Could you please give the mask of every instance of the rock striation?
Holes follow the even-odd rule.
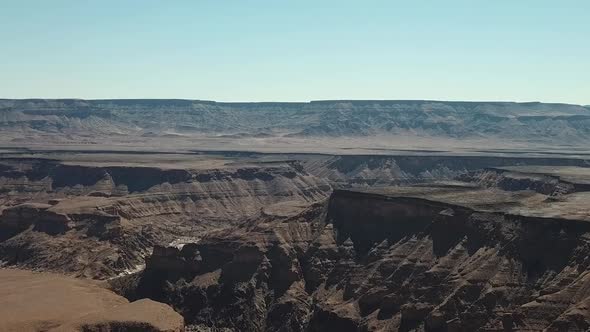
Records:
[[[590,268],[587,253],[590,247],[590,224],[582,220],[534,217],[489,211],[418,197],[405,197],[337,190],[326,203],[314,206],[299,215],[282,219],[264,218],[246,223],[235,229],[209,234],[190,246],[190,250],[159,250],[149,259],[145,272],[116,282],[115,287],[131,299],[147,296],[170,304],[183,315],[189,325],[196,329],[216,328],[257,331],[502,331],[586,331],[590,326],[590,312],[587,306]],[[185,256],[189,251],[197,259],[188,264]]]
[[[540,142],[553,145],[587,142],[589,135],[590,111],[586,107],[578,105],[539,103],[483,102],[454,102],[419,100],[333,100],[304,103],[228,103],[194,100],[85,100],[63,99],[51,100],[39,99],[17,100],[2,99],[0,103],[0,126],[7,141],[36,144],[49,136],[57,142],[88,143],[121,141],[126,143],[154,138],[182,141],[187,136],[219,136],[225,139],[253,138],[258,139],[281,137],[289,139],[308,138],[359,137],[386,135],[470,139],[488,139],[521,140],[533,144]]]
[[[6,199],[0,211],[0,263],[6,265],[55,271],[92,278],[104,279],[141,269],[153,246],[166,245],[181,236],[200,237],[203,232],[230,227],[240,221],[257,215],[297,211],[302,207],[324,199],[331,189],[329,183],[309,174],[299,167],[287,162],[235,165],[194,169],[189,167],[176,169],[134,166],[99,166],[77,165],[44,159],[8,159],[0,161],[4,166],[0,173],[0,190],[6,191],[2,197]]]

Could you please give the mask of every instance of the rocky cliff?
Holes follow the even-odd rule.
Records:
[[[519,172],[509,172],[503,168],[515,166],[536,165],[543,165],[549,167],[562,167],[566,166],[579,167],[587,167],[589,163],[587,158],[562,158],[511,156],[451,156],[428,154],[422,155],[404,155],[398,156],[376,155],[349,155],[300,157],[302,167],[309,173],[328,180],[336,186],[343,187],[370,187],[394,185],[404,185],[416,183],[426,183],[434,181],[459,179],[484,185],[483,183],[475,180],[472,173],[485,171],[499,173],[504,173],[504,177],[510,174],[514,175]],[[539,183],[544,183],[549,179],[558,180],[556,176],[540,173],[535,176],[540,179]],[[495,186],[500,183],[496,182],[489,182],[489,186]],[[525,173],[522,177],[531,178],[531,174]],[[582,186],[582,182],[573,185]],[[565,185],[566,180],[560,181]]]
[[[237,222],[257,215],[298,211],[300,205],[311,204],[326,197],[331,189],[329,184],[288,163],[231,166],[216,168],[193,169],[128,166],[92,166],[68,164],[53,160],[37,159],[5,159],[2,164],[4,168],[0,173],[0,185],[5,201],[0,212],[0,263],[7,265],[46,269],[95,278],[108,278],[140,268],[154,245],[165,245],[180,237],[200,237],[203,232],[230,227]]]
[[[327,203],[317,205],[297,216],[286,218],[264,218],[244,224],[238,228],[209,234],[186,249],[155,251],[143,273],[116,282],[115,287],[131,298],[147,296],[172,304],[196,328],[210,327],[257,331],[493,331],[512,330],[585,331],[590,327],[588,261],[586,254],[590,245],[590,224],[582,220],[530,217],[499,212],[488,212],[420,197],[403,197],[335,190]]]

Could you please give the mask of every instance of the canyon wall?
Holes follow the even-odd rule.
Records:
[[[0,174],[0,186],[5,200],[0,215],[0,262],[5,265],[46,269],[95,278],[113,277],[140,268],[154,245],[165,245],[181,237],[195,238],[207,231],[229,227],[240,221],[262,214],[285,213],[324,199],[332,188],[328,183],[286,163],[201,169],[166,169],[154,167],[111,166],[99,167],[65,164],[57,161],[34,159],[3,160],[4,169]]]
[[[584,331],[590,327],[590,317],[587,310],[590,263],[586,254],[590,248],[590,224],[584,221],[553,218],[535,218],[496,212],[483,212],[460,206],[414,197],[401,197],[336,190],[325,204],[318,204],[300,215],[281,219],[267,217],[232,230],[209,234],[186,249],[168,251],[161,249],[154,253],[143,273],[118,282],[114,287],[131,298],[147,296],[169,303],[184,315],[186,322],[197,328],[211,327],[258,331],[320,331],[331,330],[354,331],[484,331],[515,330]]]

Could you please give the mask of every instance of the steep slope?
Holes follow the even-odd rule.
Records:
[[[205,231],[229,227],[241,220],[265,213],[294,213],[303,206],[324,199],[331,189],[328,183],[286,163],[222,166],[218,168],[194,169],[173,169],[153,167],[121,166],[91,166],[67,164],[58,161],[41,159],[5,159],[2,164],[4,168],[0,173],[0,185],[5,201],[0,212],[0,260],[1,264],[56,271],[94,278],[108,278],[140,268],[153,246],[167,244],[181,236],[190,238],[199,236]]]
[[[466,175],[472,172],[489,168],[533,165],[537,167],[546,166],[541,173],[551,166],[563,169],[563,166],[586,167],[590,164],[586,158],[560,158],[513,156],[508,157],[500,156],[452,156],[426,154],[422,155],[402,155],[396,156],[374,155],[351,155],[300,157],[303,168],[309,173],[321,178],[327,179],[336,185],[344,187],[357,186],[382,186],[402,184],[430,182],[438,180],[449,180]]]
[[[590,223],[581,220],[531,217],[484,211],[429,199],[427,193],[421,197],[392,196],[336,190],[326,205],[318,204],[298,216],[280,219],[268,217],[245,223],[240,228],[207,234],[196,243],[177,248],[158,248],[150,258],[144,272],[115,281],[113,286],[130,298],[148,296],[171,304],[196,328],[212,327],[256,331],[495,331],[508,330],[531,331],[585,331],[590,327],[588,261],[586,253],[590,246]]]

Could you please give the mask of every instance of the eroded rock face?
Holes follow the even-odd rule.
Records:
[[[146,260],[146,266],[148,269],[162,271],[163,273],[174,274],[181,274],[195,275],[201,268],[202,259],[196,245],[192,244],[186,244],[181,249],[174,247],[155,246],[152,254]]]
[[[300,330],[307,326],[307,316],[311,313],[312,303],[305,289],[305,277],[301,268],[305,254],[322,219],[323,205],[319,204],[299,216],[287,218],[280,224],[275,224],[273,217],[267,216],[248,227],[251,231],[231,229],[211,233],[200,239],[199,243],[185,245],[182,249],[158,249],[147,261],[146,269],[132,287],[117,281],[129,298],[139,298],[147,296],[175,304],[175,309],[183,314],[192,325],[204,328],[215,322],[217,328],[228,328],[249,331],[263,330],[271,325],[278,329],[285,324],[293,330]],[[189,268],[183,272],[173,273],[167,266],[184,259],[183,251],[195,253],[196,248],[201,259],[198,269]]]
[[[585,189],[576,184],[561,180],[555,176],[529,174],[493,168],[489,168],[464,175],[462,179],[487,187],[497,187],[508,191],[531,190],[543,194],[553,196],[558,196],[574,192],[576,188],[581,189]]]
[[[436,180],[461,178],[468,181],[478,182],[482,185],[499,186],[510,190],[527,189],[538,189],[543,192],[554,189],[556,182],[567,185],[566,181],[560,181],[556,176],[536,175],[533,180],[530,175],[519,177],[508,177],[509,173],[513,175],[519,172],[509,172],[500,168],[521,165],[581,166],[586,167],[587,161],[583,159],[516,157],[509,158],[494,156],[454,156],[416,155],[412,156],[362,155],[341,155],[339,156],[327,156],[304,159],[302,164],[305,170],[312,174],[328,179],[340,187],[403,185],[414,183],[426,183]],[[575,187],[580,185],[569,183]]]
[[[33,231],[43,232],[52,235],[63,234],[72,228],[73,224],[69,217],[63,214],[48,211],[50,205],[46,204],[25,203],[5,209],[0,216],[0,240],[7,239],[31,227]]]
[[[287,162],[223,166],[218,168],[178,169],[130,166],[102,166],[74,165],[46,159],[8,159],[0,160],[0,190],[8,193],[0,197],[1,208],[0,223],[0,264],[56,271],[87,277],[101,279],[111,278],[140,269],[154,246],[166,245],[180,236],[200,237],[203,232],[229,227],[242,220],[274,211],[298,210],[327,196],[331,188],[328,183]],[[23,200],[37,203],[17,204]]]
[[[585,331],[590,325],[590,312],[586,303],[590,297],[587,253],[590,248],[590,225],[583,221],[529,217],[482,211],[424,199],[396,197],[337,190],[325,206],[317,205],[299,216],[280,219],[264,218],[235,229],[208,235],[195,244],[202,258],[200,269],[172,276],[149,266],[137,280],[124,288],[130,298],[146,295],[171,304],[194,326],[259,331],[412,331],[481,331],[520,330]]]

